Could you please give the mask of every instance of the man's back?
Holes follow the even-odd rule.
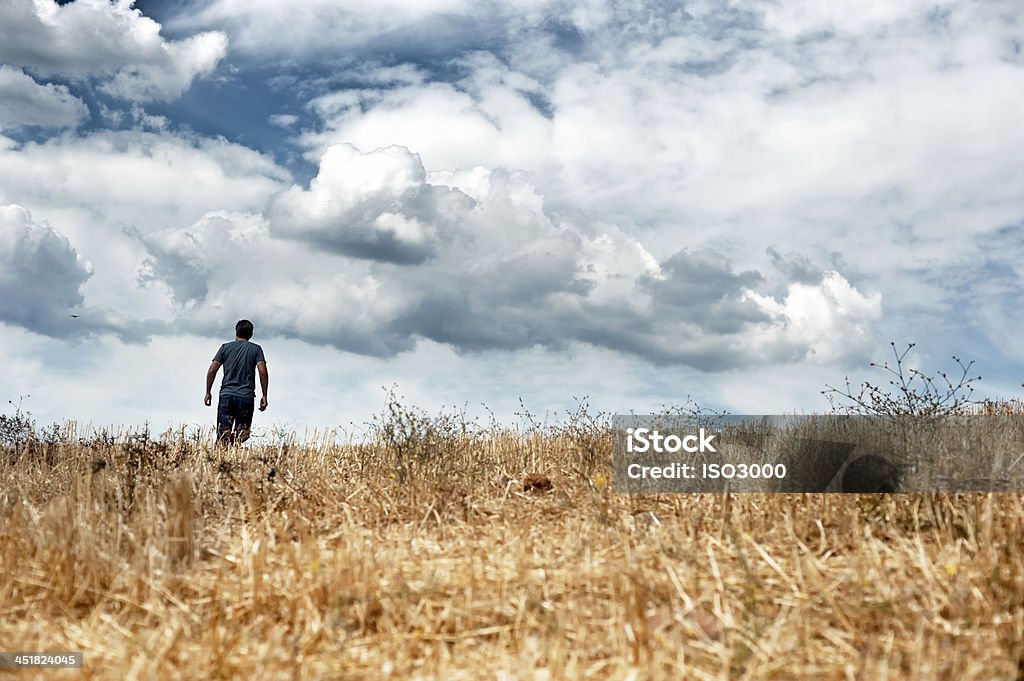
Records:
[[[222,345],[213,359],[223,366],[223,377],[220,390],[221,396],[233,396],[251,399],[255,399],[255,386],[256,366],[258,362],[265,361],[263,350],[258,344],[243,340],[236,340]]]

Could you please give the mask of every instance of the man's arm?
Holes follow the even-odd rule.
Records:
[[[256,366],[258,371],[262,392],[259,409],[261,411],[265,411],[268,405],[268,396],[269,376],[265,361],[259,361]]]
[[[215,377],[221,365],[222,364],[214,359],[208,369],[206,379],[206,389],[204,399],[204,404],[209,407],[212,403],[212,397],[211,393]]]

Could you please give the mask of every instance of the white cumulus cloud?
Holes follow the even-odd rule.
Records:
[[[419,158],[403,147],[392,146],[364,154],[350,144],[332,145],[321,158],[319,174],[311,180],[308,191],[294,186],[276,197],[270,212],[273,229],[279,234],[304,239],[323,247],[345,254],[392,262],[420,262],[434,255],[445,232],[460,215],[472,207],[473,201],[462,192],[427,183],[425,171]]]
[[[227,36],[221,32],[205,32],[180,40],[166,40],[160,34],[161,25],[132,8],[132,0],[80,0],[62,5],[52,2],[36,0],[10,0],[0,4],[0,62],[25,68],[35,74],[98,79],[101,89],[111,95],[133,101],[162,101],[177,98],[196,78],[209,74],[227,53]]]
[[[737,271],[727,257],[709,250],[681,251],[659,261],[641,242],[616,225],[548,215],[541,195],[525,173],[483,168],[427,173],[418,156],[401,146],[362,152],[348,144],[329,147],[308,190],[295,185],[275,197],[267,214],[214,212],[188,227],[161,230],[142,237],[149,256],[139,278],[145,285],[165,287],[176,303],[177,328],[212,334],[229,317],[258,316],[265,334],[295,338],[367,355],[387,357],[414,349],[421,340],[442,343],[462,352],[566,348],[578,343],[623,352],[659,364],[684,364],[710,370],[746,366],[756,361],[845,360],[863,353],[864,343],[846,332],[855,327],[869,332],[877,317],[879,296],[861,294],[839,275],[823,274],[805,288],[819,292],[817,299],[795,283],[782,301],[760,292],[766,279],[756,270]]]

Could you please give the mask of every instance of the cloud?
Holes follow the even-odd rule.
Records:
[[[496,3],[473,0],[444,0],[428,3],[405,0],[383,0],[370,4],[349,0],[311,0],[304,3],[301,13],[286,4],[267,2],[252,3],[242,0],[218,0],[214,2],[192,3],[190,10],[179,14],[172,25],[191,29],[215,26],[229,31],[234,49],[246,54],[264,57],[271,55],[346,54],[359,50],[364,55],[428,51],[437,54],[445,54],[454,46],[472,44],[487,36],[492,23],[482,11],[489,9],[496,15],[503,16],[502,5],[527,6],[528,2]]]
[[[416,151],[429,174],[453,168],[509,167],[527,170],[552,214],[585,213],[590,220],[619,225],[664,259],[684,247],[727,253],[738,270],[758,269],[770,280],[776,269],[783,282],[769,281],[771,294],[784,301],[790,282],[822,287],[824,271],[839,270],[859,289],[886,292],[886,317],[879,322],[896,334],[934,326],[961,295],[951,278],[921,275],[981,258],[973,238],[1019,220],[1024,211],[1021,163],[1024,143],[1017,92],[1024,90],[1024,63],[1019,6],[1012,3],[918,2],[871,3],[857,16],[827,3],[783,0],[772,4],[689,2],[684,10],[669,4],[574,2],[560,3],[562,22],[546,22],[519,6],[495,17],[501,37],[487,41],[486,52],[453,50],[444,69],[427,57],[418,62],[426,80],[382,86],[338,87],[311,100],[308,110],[323,123],[306,127],[300,139],[312,160],[331,144],[344,141],[364,150],[396,144]],[[786,255],[764,270],[764,253],[768,247],[827,266],[810,266]],[[924,299],[935,313],[926,320],[920,311]]]
[[[0,298],[4,301],[0,309],[0,321],[21,327],[42,335],[60,338],[73,338],[96,334],[112,333],[127,341],[138,341],[145,337],[136,324],[111,312],[86,306],[81,288],[93,273],[93,266],[78,254],[67,238],[45,223],[36,223],[22,206],[0,204]],[[80,315],[77,319],[70,314]]]
[[[639,241],[615,225],[552,217],[526,173],[484,168],[427,174],[415,153],[396,146],[364,153],[349,145],[334,145],[323,155],[320,172],[307,189],[293,187],[275,197],[268,214],[214,212],[188,227],[158,231],[142,237],[149,256],[139,280],[149,286],[166,286],[176,305],[176,328],[211,334],[229,319],[244,316],[259,320],[264,334],[290,337],[366,355],[388,357],[411,350],[423,339],[444,344],[464,353],[543,348],[562,350],[579,343],[620,351],[658,364],[685,364],[707,370],[723,370],[766,360],[791,361],[815,355],[845,359],[864,354],[862,338],[845,333],[850,328],[869,330],[877,320],[880,296],[860,294],[839,275],[822,275],[819,287],[793,284],[783,301],[757,292],[765,280],[757,270],[735,271],[728,258],[712,250],[680,251],[659,262]]]
[[[227,321],[250,317],[260,326],[260,334],[297,338],[370,356],[390,356],[413,347],[411,340],[388,333],[385,325],[399,301],[382,292],[385,284],[368,261],[346,261],[308,249],[304,243],[272,238],[262,214],[213,211],[188,227],[160,230],[140,237],[150,255],[137,275],[140,285],[166,288],[176,307],[176,330],[216,336],[226,327]]]
[[[132,7],[132,0],[79,0],[61,5],[33,0],[11,0],[0,5],[0,62],[26,68],[33,74],[65,76],[74,79],[97,79],[103,92],[116,97],[136,102],[169,100],[177,98],[197,78],[209,74],[227,53],[227,36],[219,32],[206,32],[180,40],[165,40],[160,34],[161,26]]]
[[[275,198],[270,210],[271,227],[277,234],[298,238],[339,253],[394,263],[419,263],[435,255],[440,242],[446,238],[444,233],[473,205],[473,200],[459,191],[427,183],[424,169],[418,157],[402,147],[391,146],[364,154],[351,145],[332,145],[321,158],[319,174],[312,179],[308,191],[294,186]]]
[[[848,34],[861,34],[883,27],[915,20],[923,14],[928,15],[939,22],[945,13],[957,7],[957,0],[873,0],[863,3],[860,11],[852,13],[822,0],[792,0],[764,6],[764,26],[788,38],[832,32]]]
[[[125,130],[90,132],[76,136],[65,134],[40,142],[0,144],[0,203],[18,204],[29,210],[38,222],[47,221],[68,238],[82,257],[92,263],[95,272],[81,288],[89,303],[136,319],[171,318],[173,305],[163,290],[138,288],[135,284],[135,272],[147,255],[138,237],[156,230],[193,223],[211,210],[261,211],[272,194],[291,185],[291,175],[267,156],[225,140],[191,135]]]
[[[348,141],[363,149],[399,145],[418,150],[430,169],[470,168],[480,165],[538,170],[555,161],[551,154],[558,151],[551,122],[529,97],[537,86],[526,77],[493,67],[489,64],[481,69],[473,83],[460,87],[455,84],[435,82],[377,89],[347,90],[314,98],[308,107],[325,122],[323,128],[303,133],[299,140],[316,158],[331,142]],[[621,122],[605,130],[622,130]],[[620,153],[629,153],[629,146],[619,149]]]
[[[803,214],[817,220],[829,211],[896,213],[904,220],[939,197],[970,196],[965,185],[1008,189],[1016,155],[1007,151],[1024,143],[1012,121],[1017,113],[1011,94],[1024,86],[1024,62],[1014,50],[1021,38],[1006,4],[987,5],[913,2],[873,4],[862,20],[820,3],[789,0],[768,6],[750,3],[692,3],[684,13],[670,7],[598,2],[560,4],[582,42],[578,50],[544,49],[559,29],[518,8],[505,15],[513,33],[489,42],[487,52],[448,54],[448,68],[431,81],[395,87],[347,89],[323,95],[310,103],[325,125],[302,138],[315,158],[332,142],[344,141],[366,149],[395,144],[417,150],[428,169],[506,166],[536,172],[550,202],[582,204],[606,216],[662,224],[666,215],[689,214],[724,222],[744,213]],[[797,35],[782,30],[781,16],[805,17]],[[987,159],[984,167],[960,165],[963,157]],[[466,11],[483,12],[483,4],[466,3]]]
[[[789,252],[783,253],[773,247],[768,247],[766,251],[770,258],[772,266],[784,274],[788,280],[798,283],[814,285],[822,280],[822,271],[814,266],[810,259],[797,252]]]
[[[269,117],[269,121],[271,124],[281,128],[288,129],[295,125],[299,120],[298,116],[291,114],[276,114]]]
[[[865,295],[858,291],[838,272],[828,271],[817,284],[798,282],[790,284],[785,299],[778,301],[751,291],[746,296],[763,311],[785,320],[784,324],[757,328],[751,342],[768,347],[783,345],[799,348],[804,358],[823,363],[848,364],[869,354],[877,344],[876,325],[881,317],[881,293]]]
[[[84,207],[111,220],[143,229],[195,220],[208,211],[217,209],[242,210],[263,208],[269,196],[286,185],[292,176],[266,155],[222,139],[128,130],[93,132],[80,137],[56,137],[0,150],[0,200],[29,206],[38,213],[42,208]]]
[[[66,86],[51,84],[39,84],[20,69],[0,64],[0,128],[19,126],[64,127],[75,127],[88,116],[88,108],[82,100],[72,95]]]

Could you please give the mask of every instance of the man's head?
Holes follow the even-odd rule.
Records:
[[[248,340],[252,337],[254,330],[252,322],[248,320],[244,319],[237,322],[235,328],[236,337]]]

